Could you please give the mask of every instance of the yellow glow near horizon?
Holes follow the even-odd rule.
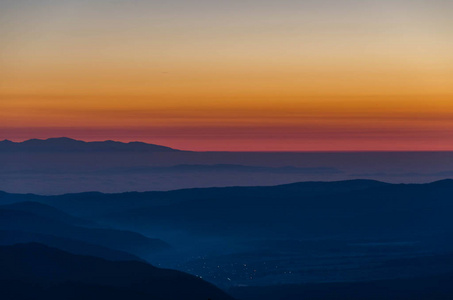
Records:
[[[453,110],[453,22],[450,17],[453,7],[445,1],[367,0],[358,5],[346,0],[294,3],[286,0],[277,5],[271,1],[219,2],[174,0],[161,4],[101,0],[60,2],[47,0],[39,4],[20,0],[4,2],[0,15],[6,21],[0,32],[0,132],[4,138],[16,140],[63,135],[85,139],[106,139],[162,141],[187,149],[264,150],[382,150],[401,149],[452,150]],[[246,145],[243,139],[255,140]]]

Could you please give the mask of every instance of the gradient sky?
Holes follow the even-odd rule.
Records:
[[[191,150],[329,151],[339,150],[453,150],[453,0],[345,0],[293,1],[245,0],[241,1],[189,0],[148,1],[142,0],[0,0],[0,139],[20,140],[64,136],[86,140],[138,140]]]

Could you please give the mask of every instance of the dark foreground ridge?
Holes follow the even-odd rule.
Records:
[[[0,287],[2,299],[14,300],[37,299],[63,299],[67,300],[76,299],[97,299],[164,300],[184,299],[189,300],[202,300],[206,299],[221,300],[232,300],[232,298],[214,286],[194,276],[177,271],[157,268],[145,263],[136,261],[115,262],[93,257],[76,255],[35,243],[0,247]]]

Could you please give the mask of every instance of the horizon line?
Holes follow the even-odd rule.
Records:
[[[211,150],[194,150],[181,148],[177,148],[170,146],[141,141],[138,140],[124,141],[110,139],[102,140],[85,140],[63,136],[56,136],[58,137],[38,138],[33,138],[17,140],[5,139],[1,140],[0,142],[10,142],[18,144],[33,140],[45,141],[63,139],[87,143],[93,143],[113,142],[125,144],[139,143],[165,147],[178,151],[204,153],[213,153],[211,152],[220,153],[423,153],[421,152],[440,153],[453,152],[453,149],[444,150],[424,149],[416,149],[418,150],[410,149],[388,149],[380,150],[366,149],[336,150],[282,150]]]

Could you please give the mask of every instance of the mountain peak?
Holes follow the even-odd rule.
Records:
[[[52,138],[44,139],[44,141],[49,141],[66,142],[83,142],[83,141],[70,138],[66,137],[56,137]]]

